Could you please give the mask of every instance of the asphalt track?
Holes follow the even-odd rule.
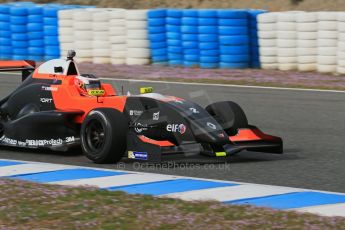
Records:
[[[196,159],[189,161],[197,164],[180,164],[144,165],[122,162],[118,164],[97,166],[107,168],[142,171],[217,179],[286,186],[338,192],[345,192],[345,93],[335,92],[329,92],[273,89],[191,85],[118,81],[110,81],[120,92],[123,85],[124,92],[131,91],[136,94],[140,86],[153,86],[156,92],[173,95],[192,100],[204,106],[214,101],[231,100],[239,103],[244,109],[251,124],[256,125],[266,132],[280,136],[284,139],[285,153],[281,155],[247,152],[243,152],[226,163],[209,163],[203,159]],[[77,152],[67,153],[56,153],[44,151],[27,151],[6,148],[0,150],[0,158],[58,163],[88,166],[96,166]],[[14,89],[20,82],[20,76],[0,74],[0,98],[4,97]]]

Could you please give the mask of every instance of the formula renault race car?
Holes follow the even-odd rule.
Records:
[[[246,116],[238,104],[230,101],[218,102],[211,104],[204,108],[192,102],[173,96],[167,96],[152,92],[152,88],[141,88],[141,94],[135,95],[119,95],[110,84],[104,84],[92,74],[80,74],[73,59],[75,52],[70,50],[66,59],[56,59],[45,62],[35,69],[35,63],[30,61],[0,61],[0,71],[22,71],[22,84],[8,96],[0,101],[0,146],[10,146],[28,148],[39,148],[64,151],[77,147],[81,148],[86,157],[96,163],[111,163],[119,161],[123,158],[154,162],[158,162],[180,156],[184,157],[195,154],[218,158],[225,158],[244,150],[273,153],[282,153],[283,147],[281,138],[265,134],[257,128],[248,124]]]

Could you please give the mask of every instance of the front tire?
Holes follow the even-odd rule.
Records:
[[[128,121],[124,115],[120,112],[114,109],[106,108],[101,109],[97,109],[90,112],[85,119],[82,125],[81,130],[81,145],[84,155],[89,159],[95,163],[103,164],[106,163],[115,163],[121,160],[126,150],[127,146]]]

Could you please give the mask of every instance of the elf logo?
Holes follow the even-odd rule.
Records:
[[[180,134],[184,134],[186,131],[186,126],[183,124],[168,124],[166,128],[168,132],[175,132],[173,133],[179,132]]]

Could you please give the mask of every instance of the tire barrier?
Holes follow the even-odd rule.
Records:
[[[10,6],[7,4],[2,4],[4,5],[0,5],[0,58],[3,59],[11,59],[13,50],[12,49],[11,31],[10,24]]]
[[[126,29],[126,10],[122,9],[115,9],[110,12],[109,29],[109,42],[111,46],[110,62],[114,65],[126,64],[126,57],[127,45],[126,38],[127,34]]]
[[[257,19],[258,15],[268,12],[264,10],[250,10],[248,11],[249,15],[249,24],[248,26],[250,38],[249,50],[250,58],[251,56],[250,63],[250,67],[253,68],[259,68],[261,67],[260,63],[260,59],[258,37],[258,26]]]
[[[181,34],[181,29],[183,13],[183,10],[175,9],[167,9],[166,26],[166,40],[167,48],[168,64],[172,66],[181,66],[184,64],[182,41],[190,41],[192,42],[197,41],[197,37],[190,34]],[[160,42],[164,42],[162,39],[162,34],[160,37]],[[148,36],[153,37],[153,33]]]
[[[166,24],[167,10],[163,9],[159,9],[155,10],[150,10],[148,13],[148,25],[147,29],[149,34],[149,41],[150,45],[151,55],[152,64],[157,65],[167,65],[168,61],[167,47],[166,36]]]
[[[339,12],[338,15],[338,38],[337,51],[338,49],[337,56],[337,73],[341,74],[345,74],[345,13],[343,12]]]

